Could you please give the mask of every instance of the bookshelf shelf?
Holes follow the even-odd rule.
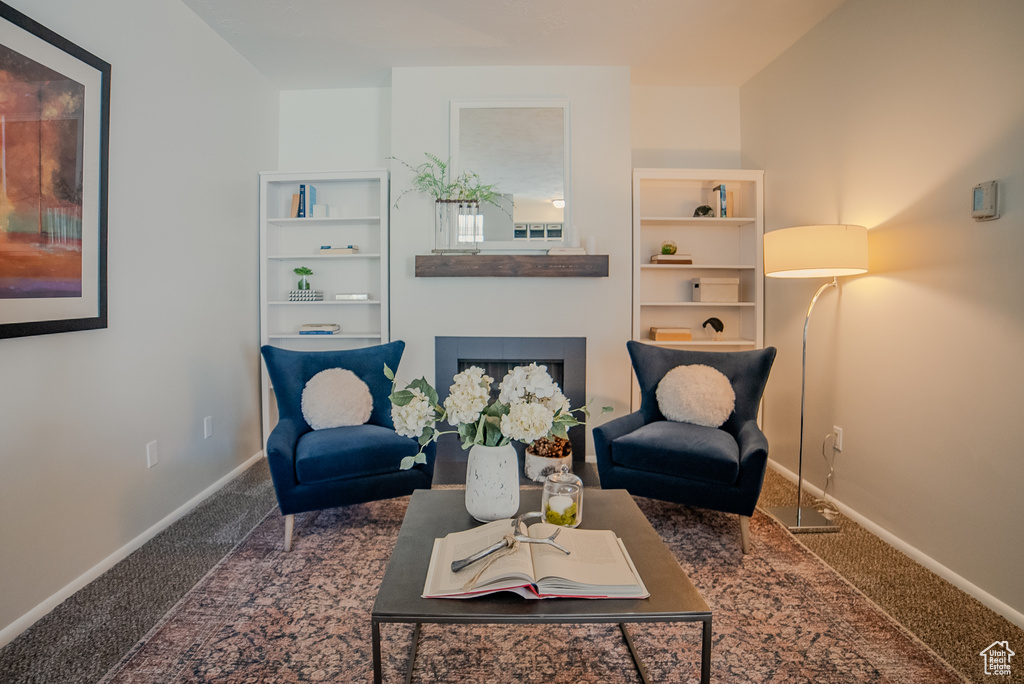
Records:
[[[380,259],[381,253],[365,253],[343,254],[335,254],[323,255],[315,254],[280,254],[270,255],[265,258],[272,260],[311,260],[334,259]]]
[[[757,266],[749,265],[723,264],[641,264],[640,269],[653,269],[654,271],[674,269],[683,270],[733,270],[737,271],[744,270],[756,270]]]
[[[640,307],[696,307],[700,308],[743,307],[754,307],[757,305],[753,302],[701,302],[679,301],[649,301],[640,303]]]
[[[269,338],[275,340],[299,340],[297,339],[312,341],[317,340],[322,341],[341,340],[339,339],[352,340],[381,340],[380,334],[371,332],[349,333],[339,333],[328,335],[314,335],[294,333],[281,333],[269,334]]]
[[[266,219],[269,224],[280,227],[307,227],[330,226],[338,226],[348,224],[359,224],[380,222],[381,218],[378,214],[373,216],[324,217],[288,218],[276,218]]]
[[[723,218],[693,217],[677,216],[645,216],[640,218],[641,224],[675,224],[683,226],[694,226],[728,228],[733,228],[756,223],[758,219],[751,217]]]
[[[737,338],[717,340],[709,339],[696,339],[688,341],[654,341],[648,336],[643,336],[640,341],[659,346],[670,347],[689,348],[718,347],[737,347],[756,348],[756,341],[752,339],[747,339]],[[701,336],[702,332],[696,334]]]
[[[334,300],[314,301],[298,302],[282,300],[269,301],[267,305],[276,306],[336,306],[345,305],[349,306],[354,305],[381,305],[381,300],[373,299],[375,300]]]

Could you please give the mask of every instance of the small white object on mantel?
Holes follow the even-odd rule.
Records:
[[[554,247],[549,249],[547,253],[549,255],[586,255],[587,253],[586,249],[579,247]]]

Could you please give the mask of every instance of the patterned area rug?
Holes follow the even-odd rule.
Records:
[[[364,682],[372,680],[370,611],[408,503],[406,497],[297,516],[293,551],[282,552],[283,518],[275,511],[193,589],[105,678],[103,682],[157,683],[180,682]],[[789,683],[794,682],[961,682],[962,678],[760,511],[752,519],[753,552],[745,557],[740,550],[737,517],[639,498],[637,502],[714,611],[712,681],[721,682]],[[412,679],[417,682],[639,682],[639,676],[617,626],[488,626],[424,625]],[[699,679],[700,623],[631,625],[629,629],[653,682],[694,682]],[[406,671],[411,628],[404,625],[382,625],[385,682],[400,681]]]

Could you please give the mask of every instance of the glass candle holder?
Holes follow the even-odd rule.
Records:
[[[570,472],[563,464],[561,472],[549,475],[544,484],[542,496],[542,506],[543,520],[552,524],[574,528],[578,526],[582,519],[582,509],[583,487],[581,479]]]

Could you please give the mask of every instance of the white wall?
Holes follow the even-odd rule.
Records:
[[[739,88],[633,86],[631,90],[633,166],[639,168],[740,168],[740,127]]]
[[[279,171],[321,171],[360,170],[386,167],[390,146],[390,88],[355,88],[351,89],[284,91],[280,94]]]
[[[847,280],[821,298],[811,321],[805,471],[816,486],[824,486],[825,470],[819,444],[833,424],[844,428],[844,449],[836,461],[836,498],[990,595],[985,600],[1024,621],[1024,517],[1021,398],[1024,381],[1024,229],[1024,51],[1019,47],[1024,5],[1016,0],[965,2],[850,0],[741,89],[742,148],[745,165],[765,168],[767,230],[806,223],[855,223],[870,228],[870,274]],[[801,330],[806,307],[818,282],[767,281],[766,341],[781,348],[766,394],[765,424],[775,460],[795,471],[798,429]],[[1004,217],[994,222],[976,223],[970,219],[970,192],[974,183],[999,179]]]
[[[392,336],[408,342],[400,379],[434,375],[434,336],[582,336],[588,339],[587,391],[596,406],[615,405],[617,416],[628,412],[630,375],[625,345],[630,333],[631,229],[629,72],[625,67],[482,67],[474,68],[395,68],[392,73],[392,154],[416,165],[427,151],[446,157],[449,146],[449,104],[452,99],[568,98],[571,104],[573,197],[573,220],[584,238],[595,235],[599,252],[609,254],[609,278],[414,278],[414,255],[429,253],[432,247],[432,199],[409,193],[391,215]],[[392,166],[392,197],[410,186],[411,172],[395,162]]]
[[[10,0],[17,9],[112,64],[109,201],[109,329],[0,340],[0,557],[0,634],[8,640],[32,619],[33,610],[259,451],[257,278],[258,170],[276,167],[277,95],[274,88],[178,0]],[[161,460],[152,470],[146,467],[145,444],[157,439]],[[213,415],[214,436],[203,440],[202,419]]]

